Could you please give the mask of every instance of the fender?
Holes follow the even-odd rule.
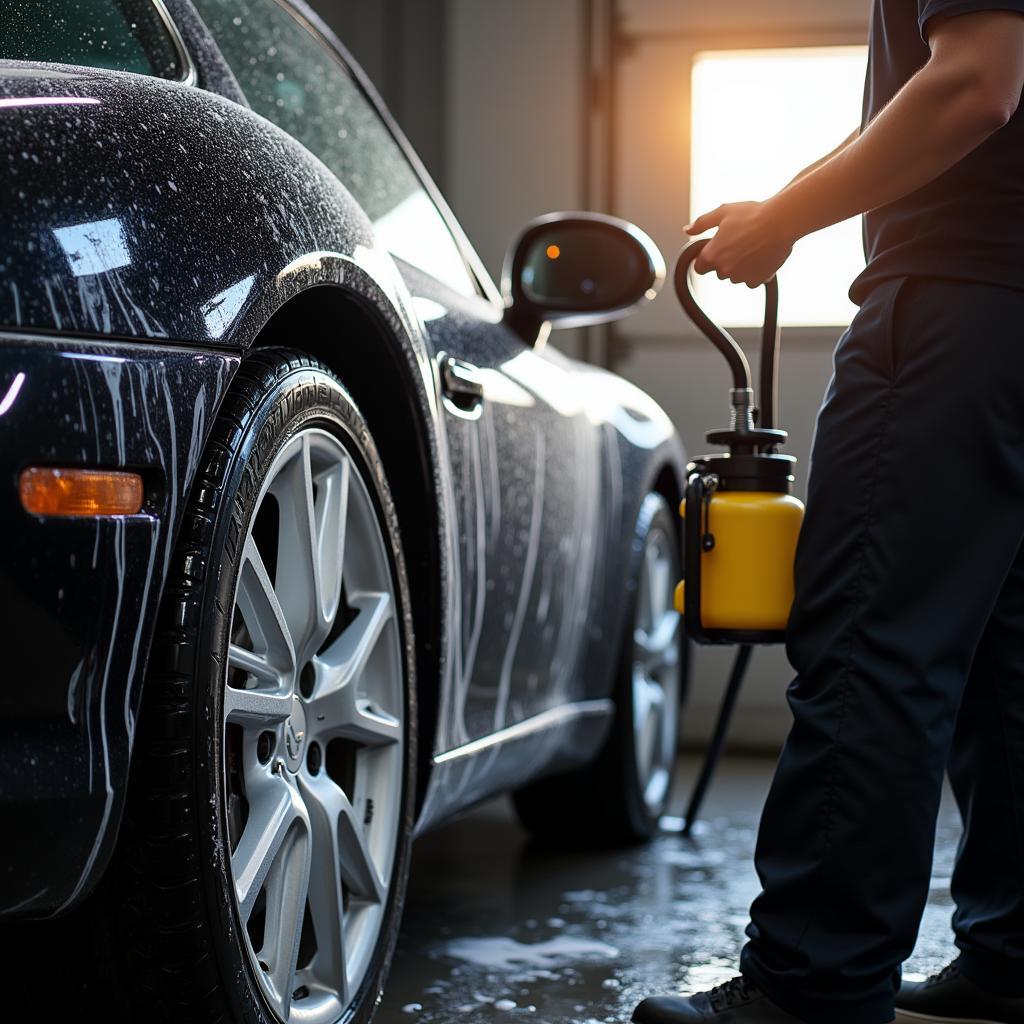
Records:
[[[0,324],[24,330],[183,342],[244,350],[277,308],[304,288],[317,284],[339,284],[371,301],[420,355],[426,352],[403,285],[388,253],[376,246],[369,220],[343,185],[303,146],[247,107],[194,87],[129,73],[0,60],[0,152],[5,153],[11,201],[2,210],[4,251],[0,257]]]
[[[636,582],[629,579],[630,548],[641,503],[649,491],[663,492],[674,514],[682,497],[686,475],[686,453],[669,417],[653,398],[626,380],[598,367],[580,366],[580,389],[587,397],[589,416],[603,428],[602,491],[609,498],[603,507],[605,537],[610,539],[598,556],[589,621],[602,624],[603,630],[617,629],[622,620],[622,604],[632,598]],[[614,677],[607,664],[608,644],[592,644],[582,675],[595,683],[586,695],[587,699],[608,697]],[[610,645],[617,658],[621,638],[613,637]],[[636,500],[626,502],[622,496],[633,494]]]

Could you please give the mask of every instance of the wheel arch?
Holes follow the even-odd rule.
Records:
[[[379,313],[370,303],[342,287],[320,284],[300,292],[277,309],[257,335],[251,348],[294,347],[322,361],[341,380],[365,418],[382,460],[397,513],[409,578],[416,646],[418,763],[417,780],[417,813],[421,806],[429,779],[440,698],[442,646],[444,624],[442,523],[438,514],[435,460],[408,363],[401,346]]]

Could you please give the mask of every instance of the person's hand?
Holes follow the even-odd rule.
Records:
[[[719,228],[694,263],[694,270],[700,274],[716,271],[718,278],[753,288],[760,286],[774,276],[790,255],[795,239],[788,234],[768,202],[741,202],[722,205],[715,210],[699,217],[685,229],[689,235],[699,235],[714,227]]]

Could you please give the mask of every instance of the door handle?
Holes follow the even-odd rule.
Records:
[[[484,398],[484,387],[477,368],[471,364],[447,354],[442,353],[439,358],[442,392],[451,402],[464,411],[469,411],[481,404]]]

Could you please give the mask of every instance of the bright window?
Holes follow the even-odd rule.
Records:
[[[859,123],[867,50],[861,46],[705,52],[695,58],[692,79],[691,213],[695,216],[730,201],[768,198],[803,168],[836,147]],[[801,239],[779,276],[782,324],[819,326],[848,324],[856,308],[847,299],[848,286],[864,266],[859,217]],[[713,319],[729,326],[749,326],[761,323],[764,293],[720,281],[712,275],[700,278],[698,297]]]

